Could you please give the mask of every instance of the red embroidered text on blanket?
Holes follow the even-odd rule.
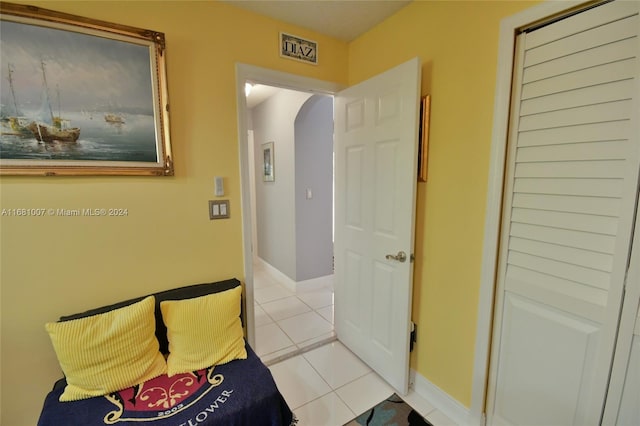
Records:
[[[181,374],[170,377],[163,375],[146,382],[138,386],[132,387],[104,397],[114,405],[113,410],[106,414],[104,418],[104,424],[113,424],[118,422],[148,420],[172,416],[186,409],[197,402],[224,381],[224,375],[214,373],[215,366],[190,373]],[[223,404],[232,394],[234,390],[223,390],[214,402],[216,408]]]

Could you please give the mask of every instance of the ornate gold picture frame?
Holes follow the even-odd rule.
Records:
[[[429,129],[431,99],[429,94],[421,98],[421,122],[419,136],[418,168],[418,180],[421,182],[427,182],[428,162]]]
[[[174,174],[169,129],[165,39],[163,33],[95,20],[30,6],[0,2],[0,37],[3,43],[0,55],[0,76],[3,82],[0,87],[0,175],[146,175],[165,176]]]

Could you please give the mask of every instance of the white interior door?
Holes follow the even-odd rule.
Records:
[[[514,88],[497,291],[496,309],[487,410],[489,424],[512,425],[594,425],[600,422],[609,382],[629,258],[637,192],[640,144],[638,125],[638,2],[615,1],[591,9],[519,36]]]
[[[335,112],[334,147],[336,159],[335,192],[335,329],[340,340],[402,394],[408,392],[410,322],[413,266],[411,260],[414,241],[414,227],[417,168],[417,141],[419,117],[420,83],[420,61],[416,58],[395,68],[341,92],[335,98]]]

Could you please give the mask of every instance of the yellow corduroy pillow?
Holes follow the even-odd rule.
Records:
[[[214,365],[224,364],[235,359],[246,359],[247,355],[244,343],[244,338],[240,315],[241,286],[221,292],[195,298],[171,301],[162,301],[160,304],[163,320],[167,328],[167,336],[169,343],[169,355],[167,360],[168,376],[199,370]]]
[[[60,401],[71,401],[104,395],[136,385],[166,373],[166,363],[159,349],[159,344],[155,336],[154,297],[150,296],[131,305],[100,314],[72,320],[45,324],[61,367],[66,377],[67,385],[63,393],[60,397]]]

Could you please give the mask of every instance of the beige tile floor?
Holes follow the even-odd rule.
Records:
[[[392,388],[355,355],[335,339],[333,324],[333,277],[329,276],[303,283],[293,291],[282,283],[261,264],[254,264],[254,280],[256,339],[255,351],[269,367],[279,388],[290,407],[299,419],[298,426],[340,426],[354,418],[394,393]],[[435,426],[447,426],[455,424],[415,392],[410,391],[405,400]]]
[[[258,355],[267,365],[273,362],[335,338],[333,323],[333,276],[329,276],[298,283],[296,291],[292,291],[282,283],[261,264],[254,264],[254,272],[255,346],[255,350]]]
[[[394,393],[393,389],[365,364],[338,341],[334,341],[280,362],[273,364],[270,368],[279,389],[299,420],[298,426],[339,426],[343,425]],[[435,426],[447,426],[455,424],[415,392],[411,391],[404,399],[424,417]]]

